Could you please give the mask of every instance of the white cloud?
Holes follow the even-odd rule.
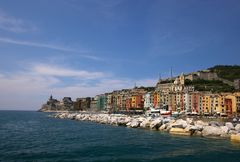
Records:
[[[31,23],[29,22],[27,22],[21,19],[13,17],[13,16],[8,15],[2,11],[0,11],[0,29],[4,29],[2,30],[18,33],[22,33],[24,32],[35,31],[39,29]]]
[[[155,80],[150,79],[146,79],[134,81],[134,80],[127,78],[117,78],[112,75],[107,75],[103,72],[91,72],[84,70],[66,69],[63,67],[59,67],[51,65],[43,64],[37,64],[34,66],[32,66],[26,70],[9,74],[0,72],[0,109],[8,109],[12,108],[17,109],[29,109],[36,110],[40,108],[42,104],[46,101],[50,94],[52,94],[59,99],[61,99],[65,96],[69,96],[74,99],[78,97],[85,97],[90,96],[92,97],[98,94],[108,92],[125,88],[133,88],[135,81],[138,86],[144,85],[145,86],[155,86]],[[70,76],[70,80],[73,77],[79,81],[78,83],[65,83],[60,77],[69,78]],[[59,84],[63,84],[65,86],[59,86]]]
[[[41,43],[28,41],[22,40],[17,40],[9,38],[0,37],[0,42],[4,43],[20,45],[25,46],[35,47],[42,48],[46,48],[54,50],[64,51],[69,52],[73,52],[78,53],[78,57],[79,56],[93,60],[95,60],[99,61],[103,60],[103,59],[96,56],[86,54],[90,52],[87,52],[89,51],[83,50],[82,51],[70,48],[69,48],[62,46],[55,45],[46,43]],[[85,53],[83,54],[80,53]]]
[[[91,72],[84,70],[77,70],[69,69],[61,67],[54,66],[42,64],[40,64],[33,67],[33,72],[34,72],[40,75],[53,76],[70,77],[79,77],[83,79],[93,79],[102,78],[107,76],[108,75],[102,72]]]

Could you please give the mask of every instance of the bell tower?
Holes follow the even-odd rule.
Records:
[[[185,78],[183,73],[181,73],[180,78],[180,84],[183,85],[185,84]]]

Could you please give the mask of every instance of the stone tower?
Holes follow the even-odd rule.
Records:
[[[185,78],[183,73],[181,73],[179,80],[180,78],[180,84],[183,85],[185,84]]]

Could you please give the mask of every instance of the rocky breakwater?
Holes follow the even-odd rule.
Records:
[[[69,119],[83,121],[89,121],[103,124],[107,124],[119,126],[126,126],[132,128],[141,128],[154,130],[168,132],[171,134],[178,135],[196,136],[209,137],[227,138],[236,141],[240,141],[240,124],[234,124],[230,122],[222,123],[213,121],[209,122],[205,122],[201,120],[195,120],[191,118],[186,118],[185,120],[181,119],[166,118],[160,117],[149,117],[137,115],[131,116],[120,114],[106,114],[100,113],[96,114],[88,113],[79,113],[63,112],[61,113],[57,113],[52,115],[52,117],[63,119]]]

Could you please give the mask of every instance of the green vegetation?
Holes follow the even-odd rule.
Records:
[[[170,80],[172,79],[167,79],[165,80],[161,80],[160,82],[161,84],[172,83],[174,82],[174,79]]]
[[[234,92],[234,87],[230,86],[227,84],[226,84],[219,80],[207,80],[199,79],[191,81],[191,80],[186,79],[185,81],[185,85],[192,85],[196,88],[194,89],[198,91],[203,91],[220,92]]]
[[[234,66],[228,65],[217,65],[208,69],[212,72],[213,72],[217,73],[218,77],[229,80],[230,81],[234,81],[234,79],[239,79],[240,77],[240,66],[238,65],[232,65]]]
[[[142,86],[137,88],[142,89],[143,89],[149,92],[150,91],[154,91],[155,89],[155,87],[146,87]]]

